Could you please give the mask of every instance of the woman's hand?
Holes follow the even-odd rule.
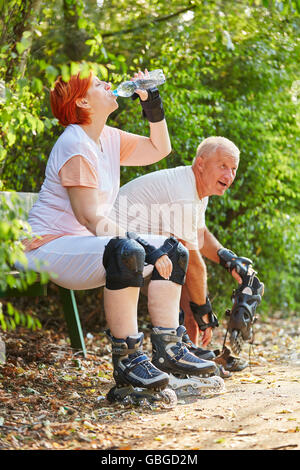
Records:
[[[135,73],[133,78],[131,78],[131,81],[135,81],[139,79],[149,78],[149,73],[147,69],[145,69],[145,72],[140,71],[137,73]],[[145,90],[136,89],[135,92],[136,93],[137,93],[142,101],[146,101],[148,97],[148,92]]]
[[[157,259],[155,266],[157,270],[162,277],[168,280],[172,272],[173,266],[172,262],[171,261],[168,256],[169,255],[164,255]]]

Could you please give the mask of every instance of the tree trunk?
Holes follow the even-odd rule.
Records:
[[[0,40],[12,45],[10,51],[11,53],[15,52],[17,55],[16,44],[21,41],[24,31],[32,32],[34,20],[38,15],[41,5],[41,0],[24,0],[21,4],[17,15],[11,14],[6,16],[5,33]],[[16,67],[19,68],[19,71],[23,77],[26,68],[27,58],[31,48],[31,43],[28,48],[21,54],[21,58],[18,54],[17,59],[10,59],[8,63],[5,79],[8,83],[12,78]],[[15,24],[6,24],[13,18],[15,18]],[[30,36],[30,40],[32,43],[32,36]],[[8,31],[11,30],[11,33]]]

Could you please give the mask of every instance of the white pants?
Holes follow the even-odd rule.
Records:
[[[27,252],[28,268],[39,272],[46,271],[50,274],[51,280],[58,285],[72,290],[85,290],[105,286],[106,272],[102,262],[105,247],[112,237],[98,237],[92,236],[63,236],[48,243],[35,250]],[[104,289],[104,307],[108,326],[113,336],[121,338],[137,334],[138,330],[137,317],[137,308],[139,289],[134,287],[129,287],[124,289],[114,290]],[[152,324],[156,326],[176,328],[178,324],[181,285],[168,280],[156,280],[150,282],[148,289],[148,308]],[[166,238],[154,235],[140,236],[157,248],[162,245]],[[143,277],[148,276],[153,271],[153,266],[149,265],[144,268]],[[17,269],[22,269],[22,266],[16,264]]]
[[[69,289],[78,290],[83,290],[96,288],[105,285],[106,273],[102,263],[103,255],[106,246],[112,237],[99,237],[91,235],[92,236],[63,236],[44,245],[37,249],[27,252],[28,268],[38,272],[49,271],[51,280],[58,285]],[[141,237],[157,248],[162,245],[167,237],[152,235],[141,235]],[[145,277],[151,273],[153,269],[153,265],[149,265],[144,268],[143,276]],[[18,262],[15,266],[19,269],[24,269]]]

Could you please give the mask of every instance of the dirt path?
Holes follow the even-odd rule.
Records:
[[[114,444],[113,448],[133,449],[204,450],[237,449],[241,450],[248,449],[300,449],[300,369],[289,369],[283,366],[276,365],[271,368],[258,366],[253,367],[252,373],[241,372],[226,381],[226,392],[221,395],[208,397],[200,399],[196,398],[180,402],[173,410],[164,411],[148,414],[128,414],[124,423],[124,416],[120,419],[115,420],[106,428],[109,438]]]
[[[7,362],[0,367],[0,449],[70,449],[121,450],[246,450],[273,449],[300,450],[300,334],[299,317],[288,320],[277,318],[260,323],[257,327],[256,339],[251,358],[251,366],[225,380],[226,388],[224,393],[180,400],[174,409],[130,407],[109,404],[105,398],[105,394],[113,384],[109,350],[106,338],[102,335],[89,336],[88,343],[89,354],[87,359],[81,359],[70,352],[65,336],[49,331],[31,333],[19,330],[5,334],[7,349]],[[222,329],[215,338],[216,344],[221,345]],[[247,346],[241,356],[248,359]],[[150,344],[148,339],[145,344],[150,351]]]

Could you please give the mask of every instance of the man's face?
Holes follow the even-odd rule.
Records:
[[[222,149],[218,149],[214,154],[203,158],[199,158],[199,167],[201,178],[201,184],[206,195],[217,195],[222,196],[231,185],[235,178],[239,163],[239,159],[226,153]]]

